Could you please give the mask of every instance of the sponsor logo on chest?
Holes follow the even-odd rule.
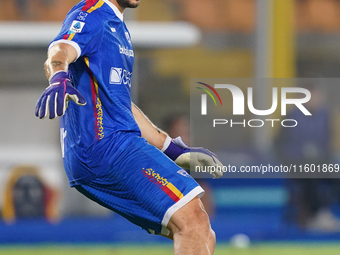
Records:
[[[119,53],[125,55],[129,57],[134,57],[134,51],[130,49],[129,49],[126,47],[119,45]]]

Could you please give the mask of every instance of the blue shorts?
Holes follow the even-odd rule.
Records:
[[[158,149],[147,143],[145,139],[138,137],[131,143],[126,148],[115,161],[115,162],[105,173],[86,183],[74,186],[75,188],[89,198],[103,206],[121,215],[133,223],[141,227],[151,233],[157,234],[161,233],[166,235],[170,233],[166,227],[171,217],[175,212],[197,196],[202,196],[204,192],[194,179]]]

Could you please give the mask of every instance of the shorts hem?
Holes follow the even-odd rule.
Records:
[[[163,227],[166,227],[167,226],[172,215],[181,208],[188,203],[197,196],[199,197],[199,198],[203,196],[204,192],[204,191],[201,186],[197,186],[176,203],[169,208],[166,212],[161,223]],[[164,234],[166,235],[170,233],[163,233],[163,231],[168,229],[166,228],[162,228],[162,234]]]

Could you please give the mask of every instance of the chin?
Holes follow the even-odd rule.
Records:
[[[139,6],[140,0],[116,0],[119,5],[123,8],[125,9],[126,8],[135,8]]]
[[[130,8],[135,8],[139,6],[140,2],[140,0],[132,0],[131,3],[132,1]]]

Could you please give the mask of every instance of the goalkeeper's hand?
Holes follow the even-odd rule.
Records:
[[[189,147],[182,141],[181,137],[176,137],[178,138],[172,140],[170,137],[167,137],[162,150],[166,155],[170,158],[179,166],[187,170],[193,169],[197,166],[204,167],[213,166],[215,167],[206,168],[210,171],[209,173],[215,178],[220,178],[223,174],[223,166],[222,164],[215,154],[204,148],[200,147]]]
[[[51,120],[57,116],[63,116],[68,106],[68,103],[70,99],[74,101],[77,104],[82,106],[86,104],[86,101],[79,91],[73,87],[70,76],[70,71],[67,72],[63,71],[58,71],[50,78],[49,85],[42,94],[37,102],[35,110],[35,115],[41,119],[46,117],[48,114]]]

